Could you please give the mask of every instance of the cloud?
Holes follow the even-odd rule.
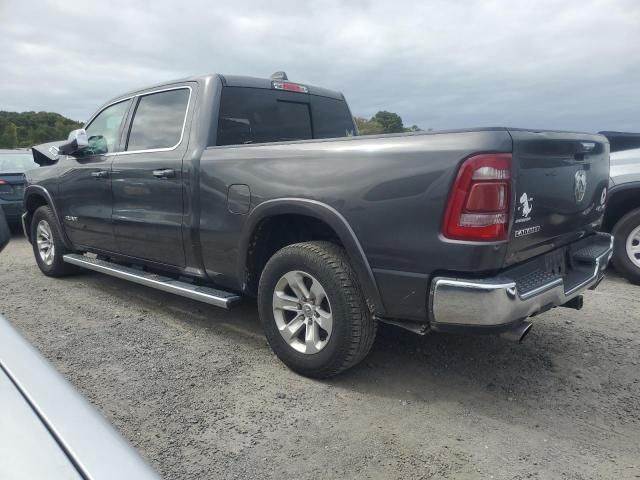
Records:
[[[215,72],[267,76],[277,70],[285,70],[293,80],[343,91],[356,115],[369,116],[382,109],[398,112],[406,123],[437,129],[498,125],[595,131],[605,129],[640,131],[640,28],[640,3],[635,0],[583,0],[551,1],[497,0],[369,1],[365,0],[300,2],[291,0],[218,2],[201,0],[171,1],[86,1],[82,2],[33,0],[28,2],[0,1],[0,110],[53,110],[75,119],[86,119],[104,101],[127,90],[198,73]]]

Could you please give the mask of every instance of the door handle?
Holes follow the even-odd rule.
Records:
[[[175,171],[174,169],[160,169],[156,170],[153,170],[153,176],[159,178],[173,178],[176,176]]]
[[[99,170],[91,172],[91,176],[97,179],[100,178],[105,178],[109,177],[109,171],[107,170]]]

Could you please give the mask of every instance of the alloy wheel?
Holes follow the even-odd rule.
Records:
[[[316,278],[304,271],[290,271],[282,276],[274,289],[272,305],[276,325],[283,339],[295,350],[304,354],[314,354],[320,352],[327,344],[331,335],[333,324],[333,319],[330,301],[324,288]]]
[[[626,252],[628,256],[631,261],[636,267],[640,268],[640,225],[633,229],[627,238],[626,245]]]
[[[55,245],[54,245],[52,232],[49,223],[45,220],[40,220],[37,226],[36,233],[36,239],[38,251],[41,259],[45,264],[49,266],[53,263],[55,254]]]

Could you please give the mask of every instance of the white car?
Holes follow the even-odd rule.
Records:
[[[604,221],[604,230],[610,232],[615,236],[613,262],[616,270],[634,284],[640,284],[640,134],[612,132],[599,132],[609,139],[611,147],[611,154],[610,185]]]

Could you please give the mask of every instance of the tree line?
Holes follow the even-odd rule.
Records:
[[[81,123],[52,112],[16,112],[0,111],[0,149],[24,148],[48,142],[66,139],[70,131],[83,127]],[[367,135],[421,131],[416,125],[405,127],[401,117],[396,113],[385,111],[379,111],[369,119],[355,116],[355,121],[361,135]]]
[[[367,120],[366,118],[359,117],[355,117],[355,119],[360,135],[369,135],[393,133],[412,132],[422,131],[416,124],[409,127],[405,127],[401,118],[397,113],[385,111],[378,111],[374,116]]]
[[[16,112],[0,111],[0,148],[8,149],[29,147],[43,143],[66,139],[70,131],[83,127],[81,123],[67,118],[57,113],[49,112]]]

